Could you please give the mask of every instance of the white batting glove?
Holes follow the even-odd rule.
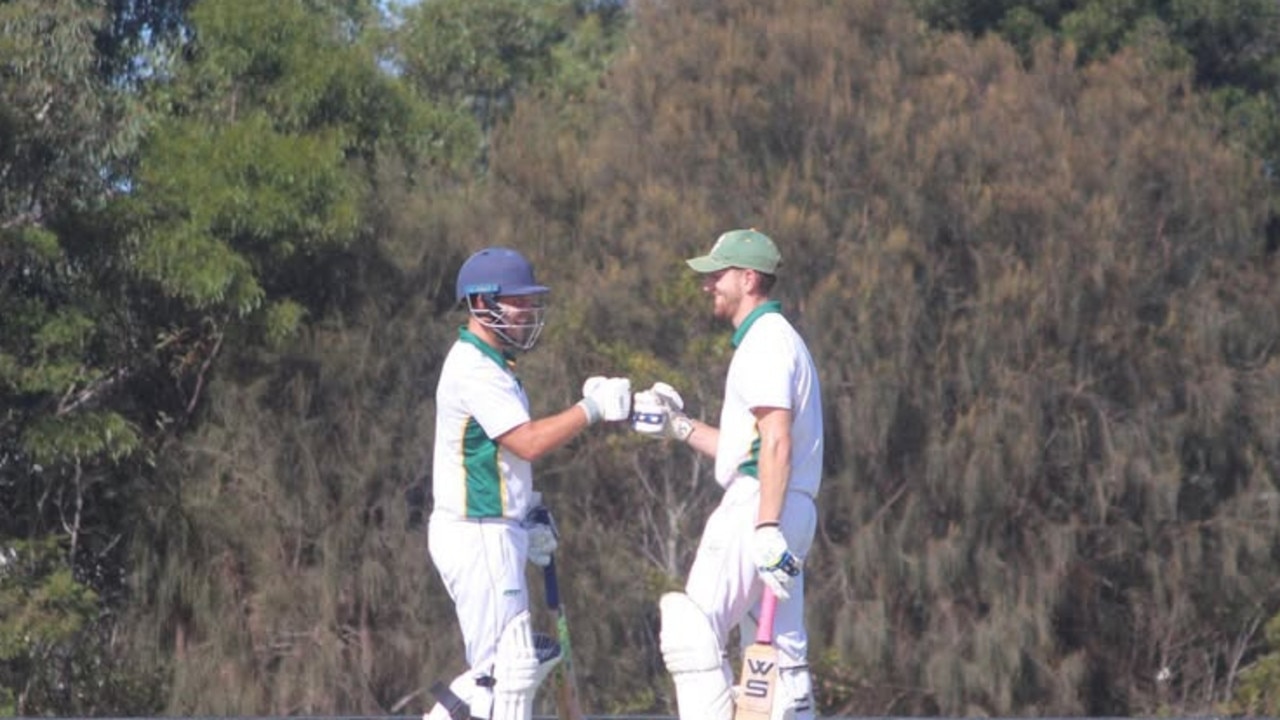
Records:
[[[635,394],[631,413],[632,430],[653,437],[665,437],[665,429],[668,419],[668,412],[666,404],[649,389]]]
[[[549,565],[558,546],[558,531],[549,510],[541,502],[541,497],[539,493],[534,493],[534,504],[526,514],[521,524],[526,529],[528,536],[528,560],[538,566],[543,567]]]
[[[801,573],[803,560],[791,553],[786,540],[776,523],[763,523],[756,528],[752,541],[752,552],[757,571],[763,581],[768,585],[779,600],[787,600],[790,596],[790,588],[795,578]]]
[[[600,376],[595,376],[588,379],[583,385],[583,399],[578,403],[586,413],[589,425],[601,420],[610,421],[619,421],[628,420],[630,413],[632,396],[629,378],[611,378]]]
[[[656,438],[667,437],[682,441],[686,441],[693,431],[692,421],[683,413],[683,400],[677,391],[667,383],[657,382],[648,390],[637,393],[633,402],[632,426],[635,431]]]
[[[585,381],[582,389],[583,395],[583,399],[576,404],[582,407],[587,416],[588,424],[593,424],[600,419],[600,409],[597,403],[591,398],[592,394],[598,391],[601,386],[607,379],[605,376],[592,376]]]

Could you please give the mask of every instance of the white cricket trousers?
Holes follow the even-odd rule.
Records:
[[[492,676],[500,637],[504,628],[515,616],[528,609],[529,601],[525,571],[528,549],[527,531],[514,521],[503,519],[470,520],[457,518],[445,513],[432,513],[428,530],[428,548],[430,556],[454,604],[465,646],[466,659],[470,668],[464,675],[475,677]],[[455,690],[474,710],[488,706],[492,694],[489,689],[476,687],[469,696]],[[460,689],[471,689],[474,683],[455,683]]]
[[[759,483],[754,478],[742,477],[732,483],[707,521],[684,591],[708,616],[722,648],[726,645],[732,628],[743,622],[741,642],[744,646],[754,642],[755,621],[747,615],[749,611],[757,611],[764,586],[757,573],[751,550],[751,544],[756,524],[759,499]],[[804,572],[791,585],[789,600],[778,602],[775,620],[775,645],[781,653],[779,667],[797,667],[807,664],[807,635],[804,623]],[[789,491],[786,496],[780,523],[780,528],[792,552],[803,558],[809,554],[816,530],[817,511],[812,497],[799,491]]]

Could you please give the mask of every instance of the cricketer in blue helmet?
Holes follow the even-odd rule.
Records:
[[[582,399],[561,411],[543,418],[531,418],[526,390],[516,373],[515,353],[533,350],[544,327],[549,288],[538,282],[532,264],[514,248],[488,247],[473,254],[461,265],[456,282],[456,299],[468,315],[445,359],[436,388],[436,415],[431,486],[434,504],[428,527],[428,554],[453,600],[462,635],[468,669],[437,691],[438,702],[424,715],[427,720],[475,717],[499,720],[530,720],[535,692],[562,654],[555,640],[532,633],[525,562],[548,566],[559,541],[555,527],[534,486],[533,462],[562,446],[597,421],[623,421],[629,418],[631,395],[629,378],[596,376],[584,382]]]

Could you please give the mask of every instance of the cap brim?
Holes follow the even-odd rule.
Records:
[[[688,266],[698,273],[710,273],[719,271],[731,266],[727,264],[715,259],[709,255],[688,259],[686,262]]]

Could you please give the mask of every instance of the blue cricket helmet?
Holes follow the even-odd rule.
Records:
[[[479,294],[492,297],[526,295],[547,293],[550,289],[536,282],[532,265],[518,252],[510,248],[493,247],[477,251],[465,261],[457,276],[455,300],[459,302],[470,296]]]
[[[470,315],[495,333],[506,346],[527,351],[535,345],[545,325],[546,308],[544,297],[550,289],[536,282],[532,266],[519,252],[506,248],[496,247],[482,250],[472,255],[463,265],[459,272],[456,285],[456,301],[465,303]],[[511,298],[525,297],[525,302],[517,302]]]

